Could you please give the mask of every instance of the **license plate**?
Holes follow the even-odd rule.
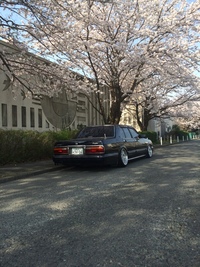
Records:
[[[72,155],[83,155],[83,148],[72,148]]]

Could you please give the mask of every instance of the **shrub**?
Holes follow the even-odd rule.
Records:
[[[77,130],[65,130],[58,132],[54,132],[50,131],[41,133],[34,131],[12,130],[0,130],[0,165],[4,165],[6,164],[23,162],[40,160],[45,159],[49,159],[52,157],[53,149],[53,145],[56,141],[66,139],[71,139],[77,134]]]
[[[139,132],[139,133],[144,135],[148,138],[155,144],[157,143],[157,133],[153,131],[142,131],[144,132]]]
[[[175,139],[176,139],[178,136],[180,140],[183,139],[184,136],[185,140],[188,136],[189,138],[189,133],[187,131],[179,130],[181,129],[177,127],[173,127],[171,131],[168,133],[167,132],[167,136],[172,136],[174,140]],[[176,126],[175,124],[174,126]]]

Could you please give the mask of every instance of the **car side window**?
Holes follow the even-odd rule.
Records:
[[[123,128],[119,127],[119,136],[124,139],[125,138],[125,134],[123,130]]]
[[[129,130],[131,134],[132,138],[136,138],[138,135],[138,134],[133,128],[129,128]]]
[[[130,133],[128,129],[129,128],[124,127],[122,128],[125,134],[125,137],[128,138],[132,138]]]

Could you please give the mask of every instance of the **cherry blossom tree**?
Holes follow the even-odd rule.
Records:
[[[52,61],[52,64],[43,63],[42,67],[38,67],[39,61],[26,63],[29,67],[30,73],[38,74],[37,69],[45,82],[49,76],[51,87],[28,85],[28,90],[40,94],[51,94],[57,92],[63,87],[59,84],[68,84],[71,90],[82,90],[87,93],[96,92],[99,104],[99,111],[103,117],[105,123],[119,123],[123,106],[128,103],[142,106],[142,110],[145,118],[156,117],[169,110],[170,106],[179,106],[198,93],[198,76],[193,74],[199,71],[199,38],[200,4],[199,0],[189,2],[185,0],[112,0],[103,1],[87,0],[58,0],[6,1],[2,0],[0,7],[9,10],[9,14],[18,13],[23,18],[24,22],[16,23],[13,18],[6,18],[1,16],[2,29],[0,33],[1,38],[16,40],[17,45],[23,43],[22,51],[32,51],[39,56]],[[2,51],[1,56],[16,83],[19,71],[26,71],[21,64],[23,60],[12,59],[10,54],[6,59]],[[106,87],[110,94],[110,114],[105,114],[103,103],[105,99],[101,93],[101,86]],[[82,78],[77,83],[77,75],[70,75],[70,71],[79,73]],[[146,123],[142,126],[146,128]]]
[[[60,91],[67,86],[68,89],[77,90],[81,84],[80,80],[84,79],[74,72],[70,71],[62,66],[49,59],[47,59],[33,48],[30,48],[29,44],[26,44],[31,37],[39,42],[38,35],[31,36],[32,34],[29,30],[30,26],[27,26],[28,21],[25,17],[30,14],[39,20],[41,15],[41,11],[37,8],[37,4],[32,1],[33,6],[27,1],[3,1],[0,2],[0,40],[6,41],[6,43],[0,43],[0,71],[4,71],[7,77],[7,82],[12,88],[16,95],[23,93],[24,97],[31,95],[47,95],[52,96]],[[23,37],[27,34],[27,39]],[[8,89],[8,86],[4,87]]]
[[[187,101],[183,106],[182,104],[178,110],[177,109],[173,110],[173,115],[176,119],[177,124],[183,129],[192,131],[196,130],[195,131],[199,129],[200,131],[200,101],[198,100],[195,100],[191,101]]]
[[[183,73],[180,77],[176,76],[172,79],[172,73],[168,74],[166,71],[162,78],[161,75],[155,74],[152,81],[147,79],[139,85],[129,99],[128,105],[125,106],[125,109],[129,111],[129,113],[135,116],[137,123],[142,131],[147,130],[148,125],[150,120],[155,119],[163,119],[170,116],[174,117],[174,115],[183,105],[185,110],[187,106],[184,104],[188,102],[193,103],[193,99],[194,100],[200,99],[200,94],[199,90],[200,86],[198,78],[193,77],[193,74],[186,70],[185,69]],[[175,73],[175,68],[172,72]],[[180,66],[179,71],[180,73]]]

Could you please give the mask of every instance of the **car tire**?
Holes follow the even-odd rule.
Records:
[[[147,148],[147,155],[146,153],[147,158],[151,158],[153,155],[153,149],[151,145],[148,145]]]
[[[118,166],[121,167],[126,167],[128,164],[128,154],[126,149],[125,148],[121,148],[120,153],[119,151],[118,162]]]

